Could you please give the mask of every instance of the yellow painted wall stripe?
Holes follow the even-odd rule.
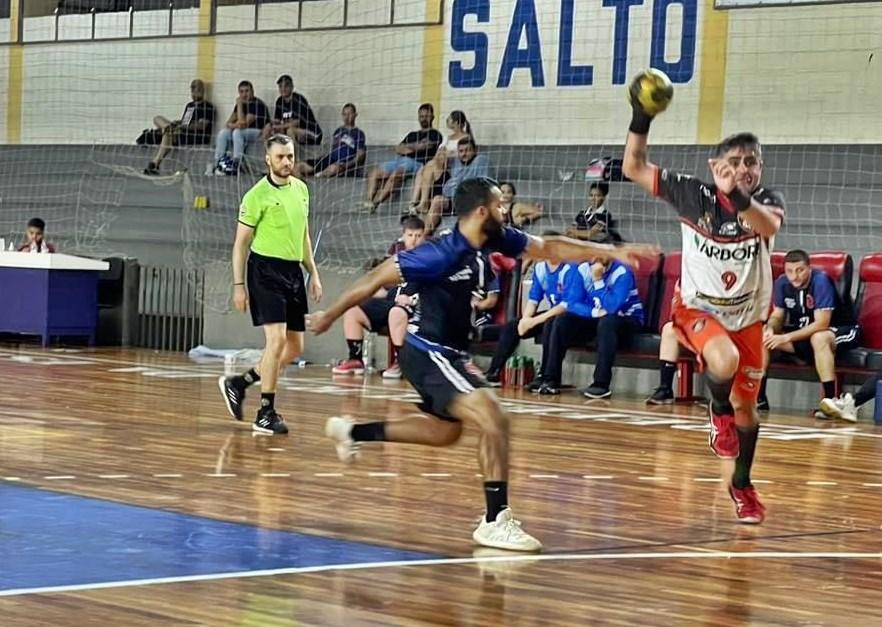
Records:
[[[17,144],[21,142],[22,117],[23,63],[23,49],[21,43],[18,39],[19,29],[19,21],[22,17],[20,0],[10,0],[10,40],[12,44],[8,49],[7,86],[6,131],[5,141],[9,144]]]
[[[721,140],[726,86],[726,74],[729,28],[728,11],[714,9],[714,0],[704,0],[701,30],[701,42],[697,139],[698,144],[714,144]]]
[[[212,0],[200,0],[198,28],[199,37],[197,37],[197,77],[204,81],[209,90],[213,84],[215,78],[216,38],[211,32]]]
[[[443,48],[444,34],[443,25],[425,27],[424,31],[421,85],[421,103],[428,102],[434,105],[436,113],[440,115],[442,94],[443,60]],[[426,21],[433,21],[439,17],[440,5],[440,0],[426,0]]]

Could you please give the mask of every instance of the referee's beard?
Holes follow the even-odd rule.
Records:
[[[270,165],[269,168],[270,173],[273,179],[284,184],[288,182],[293,175],[293,167],[289,167],[288,165],[285,165],[278,169],[277,169]]]

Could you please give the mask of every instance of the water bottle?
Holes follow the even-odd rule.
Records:
[[[874,404],[874,422],[878,425],[882,424],[882,379],[878,379],[876,383],[876,394]]]
[[[6,247],[5,238],[0,238],[0,251],[5,251],[6,249]]]
[[[363,352],[362,357],[366,374],[370,374],[374,372],[375,367],[373,349],[374,351],[374,334],[369,332],[365,334],[363,342]]]
[[[527,386],[534,380],[535,376],[535,367],[534,362],[532,358],[526,358],[525,371],[524,376],[523,385]]]

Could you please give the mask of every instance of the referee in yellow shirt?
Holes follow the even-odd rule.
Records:
[[[306,317],[308,308],[302,265],[310,275],[309,290],[311,298],[318,303],[322,294],[322,287],[314,260],[308,225],[309,205],[309,192],[305,183],[293,176],[296,161],[293,140],[286,135],[276,134],[266,140],[266,162],[269,172],[245,194],[241,204],[232,256],[233,272],[233,302],[236,309],[242,312],[249,306],[254,326],[263,326],[265,337],[265,347],[259,366],[237,376],[219,378],[219,386],[230,413],[236,420],[242,420],[246,387],[260,381],[261,401],[253,427],[254,432],[268,435],[288,433],[288,428],[274,406],[277,381],[281,369],[302,353]]]

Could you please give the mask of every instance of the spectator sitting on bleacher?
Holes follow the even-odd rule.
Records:
[[[489,176],[490,170],[490,163],[486,155],[478,154],[476,145],[472,138],[468,136],[460,139],[457,145],[458,157],[452,168],[448,179],[442,187],[441,194],[433,197],[426,217],[427,231],[432,234],[441,221],[442,215],[450,209],[452,197],[460,183],[465,180],[475,178],[485,178]]]
[[[519,228],[531,223],[540,218],[544,212],[544,205],[540,203],[523,202],[515,200],[516,194],[516,190],[514,184],[510,182],[500,182],[500,189],[502,193],[501,201],[501,205],[504,210],[504,216],[506,224]]]
[[[275,103],[273,119],[263,129],[264,137],[268,137],[273,134],[281,133],[289,136],[299,145],[317,145],[321,143],[323,136],[323,132],[306,98],[298,92],[294,91],[293,77],[284,73],[276,82],[280,94]]]
[[[352,374],[359,375],[364,373],[363,342],[365,332],[379,332],[388,327],[389,336],[394,348],[393,363],[383,374],[383,378],[394,379],[402,378],[397,358],[398,350],[404,342],[408,320],[418,297],[415,284],[402,283],[397,286],[390,286],[363,303],[346,311],[343,316],[345,338],[348,346],[348,358],[333,368],[332,373],[337,375]],[[419,217],[411,216],[402,222],[402,236],[389,249],[398,249],[397,243],[401,242],[401,250],[413,250],[425,240],[425,225]]]
[[[211,140],[215,115],[214,106],[205,99],[205,86],[202,80],[194,79],[190,85],[191,101],[186,104],[181,119],[171,121],[159,115],[154,118],[155,129],[144,131],[137,142],[152,145],[161,144],[153,159],[144,170],[145,175],[160,175],[159,165],[175,146],[184,146],[207,145]]]
[[[217,174],[230,175],[237,174],[248,145],[260,137],[263,129],[269,121],[269,112],[264,102],[255,96],[252,82],[245,80],[238,83],[238,95],[233,110],[226,122],[225,127],[217,135],[215,150],[215,160],[206,171],[207,175]],[[226,155],[231,144],[233,149],[232,160]]]
[[[45,227],[45,222],[41,218],[35,217],[28,221],[26,232],[26,242],[21,245],[18,249],[19,252],[39,253],[56,253],[56,247],[44,239]]]
[[[874,399],[876,403],[882,402],[882,399],[876,399],[876,392],[878,383],[882,378],[882,370],[867,379],[853,397],[848,392],[837,398],[823,398],[820,403],[820,410],[815,416],[819,418],[826,418],[839,419],[851,422],[857,422],[857,411],[860,406]]]
[[[768,351],[780,351],[794,355],[807,364],[813,362],[823,388],[823,398],[834,398],[836,394],[835,369],[835,355],[837,351],[852,348],[857,342],[860,328],[854,324],[853,315],[838,293],[830,277],[821,270],[811,268],[809,256],[804,250],[790,250],[784,257],[785,274],[775,279],[773,295],[773,310],[766,325],[764,336],[764,345]],[[768,402],[765,392],[766,379],[763,379],[758,404],[768,411]]]
[[[346,103],[341,112],[343,124],[334,131],[331,144],[331,149],[329,153],[317,159],[309,159],[298,162],[297,167],[298,175],[302,178],[311,175],[327,178],[343,175],[355,175],[364,163],[366,155],[366,141],[365,134],[355,124],[357,113],[355,105],[351,103]]]
[[[589,189],[588,206],[576,214],[572,226],[567,230],[567,235],[578,239],[602,243],[623,241],[615,229],[614,221],[605,205],[605,202],[609,192],[609,184],[604,182],[596,182],[591,184]]]
[[[580,264],[578,271],[583,280],[584,298],[579,302],[567,302],[567,312],[554,321],[548,339],[548,355],[542,370],[542,382],[533,388],[540,394],[559,395],[563,362],[568,348],[572,346],[583,346],[593,338],[597,339],[597,360],[592,384],[582,391],[585,397],[593,399],[608,398],[611,394],[610,388],[613,367],[620,338],[632,335],[640,329],[644,320],[644,310],[638,294],[635,275],[631,268],[617,261],[610,263],[597,262]]]
[[[367,199],[362,206],[372,213],[376,211],[377,207],[399,189],[406,178],[413,175],[433,157],[443,140],[442,136],[432,125],[434,118],[434,106],[430,103],[423,103],[418,110],[419,129],[408,133],[396,148],[397,157],[382,164],[371,171],[367,183]]]
[[[535,264],[527,303],[520,319],[507,322],[502,328],[495,351],[485,375],[487,382],[494,386],[500,383],[502,370],[506,362],[515,352],[521,339],[531,338],[541,334],[543,349],[543,363],[536,375],[536,380],[541,381],[548,336],[554,318],[567,312],[566,298],[578,300],[583,294],[582,283],[577,264],[563,263],[556,264],[546,261],[541,261]],[[554,231],[545,231],[543,237],[560,235]],[[543,312],[538,312],[539,307],[545,301],[548,306]]]
[[[451,132],[432,158],[415,175],[412,188],[411,203],[411,210],[423,213],[427,211],[432,197],[437,194],[440,187],[446,181],[448,169],[458,154],[458,141],[466,137],[474,137],[470,124],[464,112],[455,109],[448,117],[446,123],[447,127]]]

